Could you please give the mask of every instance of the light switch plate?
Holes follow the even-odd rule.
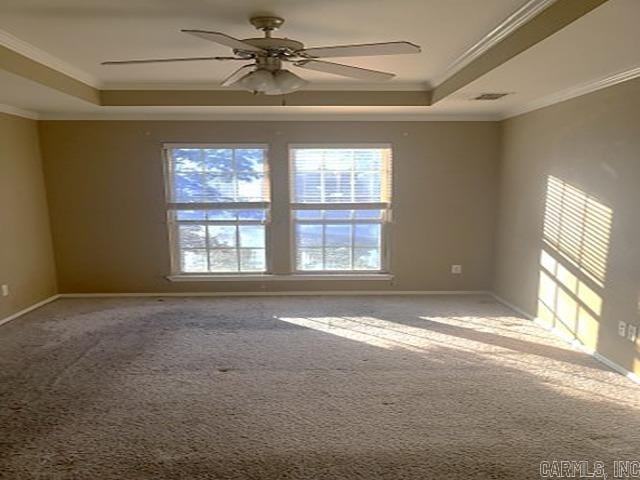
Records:
[[[7,284],[3,284],[1,287],[1,295],[4,296],[8,296],[9,294],[9,287]]]
[[[462,265],[452,265],[451,268],[451,273],[454,274],[461,274],[462,272]]]

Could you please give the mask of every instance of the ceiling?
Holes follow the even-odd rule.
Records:
[[[640,75],[640,29],[637,24],[640,17],[640,0],[611,0],[597,9],[470,84],[452,96],[450,100],[465,100],[485,91],[516,92],[501,100],[501,109],[507,116],[550,104],[581,93],[586,93],[594,87],[609,85],[607,80],[621,75],[624,80]]]
[[[182,33],[179,29],[199,29],[221,31],[237,38],[249,38],[263,35],[248,23],[249,16],[262,13],[276,14],[285,18],[285,25],[275,34],[302,41],[306,46],[313,46],[405,40],[421,45],[425,49],[421,55],[352,59],[348,62],[358,66],[395,72],[398,76],[389,85],[402,88],[402,84],[422,85],[440,73],[467,48],[524,4],[527,0],[482,0],[483,7],[478,9],[478,0],[246,0],[108,0],[4,0],[0,6],[0,28],[13,35],[73,65],[110,87],[144,85],[197,84],[201,87],[214,85],[224,79],[238,65],[229,63],[197,62],[177,65],[101,66],[100,61],[114,59],[229,55],[230,49]],[[319,84],[341,84],[352,86],[358,81],[305,70],[303,76]]]
[[[100,66],[102,60],[196,56],[229,55],[229,49],[179,32],[181,28],[215,30],[240,38],[260,36],[247,21],[254,14],[277,14],[287,20],[278,35],[302,41],[307,46],[313,46],[405,40],[422,45],[422,54],[341,59],[336,61],[396,73],[397,78],[382,84],[368,84],[307,70],[296,72],[312,82],[309,89],[323,91],[347,90],[406,91],[427,91],[439,85],[468,64],[479,59],[523,25],[551,5],[565,0],[378,0],[127,0],[3,0],[0,6],[0,44],[97,89],[122,90],[218,90],[218,83],[238,65],[216,62],[131,66]],[[248,105],[228,106],[99,106],[74,97],[49,85],[0,68],[0,104],[28,111],[43,118],[80,118],[107,117],[144,118],[151,116],[243,118],[271,118],[456,119],[496,119],[553,103],[608,84],[640,74],[640,30],[635,26],[640,15],[640,0],[609,0],[541,41],[469,81],[435,105],[361,106],[338,105],[289,107]],[[513,94],[492,103],[471,100],[483,92],[509,92]]]

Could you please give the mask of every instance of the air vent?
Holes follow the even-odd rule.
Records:
[[[507,95],[509,95],[509,93],[484,93],[474,98],[474,100],[486,100],[488,101],[497,100]]]

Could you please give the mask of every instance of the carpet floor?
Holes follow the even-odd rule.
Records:
[[[463,296],[289,297],[122,299],[63,299],[0,327],[0,479],[155,479],[517,479],[540,478],[540,461],[564,460],[589,461],[640,460],[640,388],[587,356],[572,350],[540,328],[484,295]]]

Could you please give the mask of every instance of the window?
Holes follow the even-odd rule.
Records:
[[[391,191],[391,149],[387,146],[335,147],[294,146],[290,150],[291,198],[291,210],[296,271],[307,272],[381,272],[386,270],[385,239],[385,226],[389,218]]]
[[[313,273],[354,274],[376,274],[388,272],[388,227],[391,209],[391,147],[384,145],[312,146],[302,145],[290,147],[290,175],[276,176],[274,180],[279,190],[290,192],[290,208],[271,212],[269,168],[266,145],[173,145],[164,146],[166,165],[167,214],[172,255],[172,279],[189,281],[198,276],[204,280],[212,276],[227,280],[231,274],[247,278],[259,273],[261,279],[275,279],[288,278],[286,272],[301,274],[296,278],[313,278]],[[270,265],[268,243],[291,248],[290,263],[280,256],[276,265]],[[269,231],[272,214],[277,221],[291,224],[291,237],[288,241],[283,230]],[[273,269],[284,274],[266,276],[261,275]],[[385,275],[368,275],[372,280],[383,279]],[[283,236],[270,240],[271,235]]]
[[[166,145],[165,149],[167,164],[167,177],[168,214],[173,252],[172,259],[174,273],[204,274],[209,273],[261,273],[267,271],[266,238],[266,227],[269,217],[269,180],[265,145],[216,145],[198,146]]]

